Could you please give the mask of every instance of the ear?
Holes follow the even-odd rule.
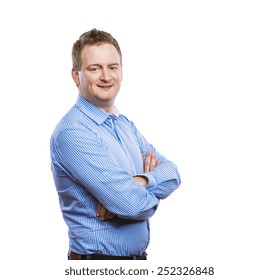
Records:
[[[79,76],[79,72],[75,69],[73,67],[72,72],[72,77],[76,85],[79,86],[80,84]]]

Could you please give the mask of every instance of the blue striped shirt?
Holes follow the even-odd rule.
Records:
[[[80,254],[105,254],[122,256],[141,255],[146,249],[149,243],[149,219],[155,212],[161,199],[167,198],[180,184],[180,177],[175,164],[163,156],[150,144],[143,137],[132,122],[118,112],[116,108],[114,114],[110,114],[93,105],[80,96],[78,96],[77,102],[62,119],[58,124],[53,133],[50,141],[52,169],[54,179],[64,220],[68,226],[69,230],[70,250]],[[142,155],[146,155],[147,150],[154,152],[161,164],[151,171],[144,174]],[[96,210],[99,201],[102,205],[117,216],[113,220],[102,221],[96,217]],[[148,178],[148,184],[145,189],[132,178],[136,175],[142,175]]]

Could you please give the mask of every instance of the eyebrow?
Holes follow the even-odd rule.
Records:
[[[103,67],[101,64],[95,63],[97,64],[89,64],[87,67],[87,68],[90,67],[94,66]],[[112,66],[115,65],[120,66],[120,63],[111,63],[109,64],[108,65],[108,66]]]

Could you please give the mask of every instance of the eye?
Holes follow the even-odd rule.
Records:
[[[98,67],[93,67],[88,70],[94,73],[97,73],[98,72],[100,68]]]
[[[113,71],[117,71],[119,67],[117,66],[110,66],[110,70]]]

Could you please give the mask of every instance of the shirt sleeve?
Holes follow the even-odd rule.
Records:
[[[151,145],[139,131],[134,124],[130,121],[133,128],[135,134],[137,138],[143,155],[146,155],[147,151],[149,150],[156,154],[156,160],[160,160],[160,165],[148,173],[138,174],[136,175],[147,177],[149,182],[146,188],[149,192],[153,193],[157,198],[162,199],[166,198],[180,186],[181,182],[181,178],[176,165],[161,154]]]
[[[155,212],[159,203],[159,200],[154,193],[149,191],[133,180],[130,174],[124,170],[120,168],[116,161],[110,155],[106,147],[95,133],[87,129],[78,128],[74,129],[65,130],[58,135],[54,144],[56,153],[55,161],[67,174],[75,183],[83,187],[99,201],[107,209],[121,218],[137,220],[142,220],[150,218]]]

